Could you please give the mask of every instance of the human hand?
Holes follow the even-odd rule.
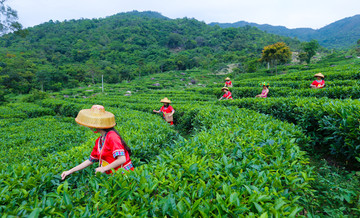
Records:
[[[155,110],[153,110],[153,112],[158,112]]]
[[[61,175],[62,180],[64,180],[66,177],[67,176],[71,174],[71,172],[69,171],[64,171]]]
[[[95,169],[95,175],[97,172],[104,173],[106,170],[105,171],[104,167],[99,167]]]

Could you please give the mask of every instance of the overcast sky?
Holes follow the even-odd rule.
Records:
[[[165,16],[173,19],[186,17],[193,18],[207,23],[214,22],[234,22],[241,21],[254,22],[260,24],[268,24],[285,26],[289,28],[307,27],[318,29],[338,20],[360,14],[360,0],[141,0],[131,0],[127,1],[123,0],[7,0],[8,4],[14,9],[18,11],[19,22],[25,27],[28,27],[40,24],[51,20],[56,21],[60,21],[83,18],[97,18],[109,16],[117,13],[135,10],[142,11],[147,11],[149,10],[158,12]]]

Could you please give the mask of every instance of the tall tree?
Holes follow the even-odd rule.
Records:
[[[275,67],[277,74],[277,65],[279,64],[283,64],[289,62],[291,59],[291,52],[289,47],[283,42],[279,42],[274,44],[266,46],[265,46],[262,52],[262,56],[260,60],[261,61],[268,63],[270,63],[271,68],[272,67]]]
[[[316,53],[316,52],[320,46],[317,40],[312,40],[309,42],[304,42],[302,46],[304,51],[306,54],[306,60],[307,64],[310,64],[311,60],[311,59]]]
[[[7,91],[5,90],[7,90],[5,86],[1,85],[3,84],[3,79],[4,77],[8,77],[9,76],[4,76],[0,75],[0,106],[2,102],[5,102],[5,94],[9,94],[5,92]]]
[[[300,52],[299,54],[298,52],[298,57],[300,64],[306,61],[307,61],[307,53],[305,52]]]
[[[13,10],[11,7],[6,4],[5,5],[6,0],[0,0],[0,35],[2,35],[12,31],[17,31],[21,30],[22,26],[17,20],[18,20],[17,11]]]

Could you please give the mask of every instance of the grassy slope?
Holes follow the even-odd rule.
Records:
[[[152,75],[136,79],[129,83],[124,83],[113,85],[105,84],[105,93],[101,95],[101,85],[65,90],[58,93],[52,93],[53,96],[64,99],[69,102],[73,101],[79,103],[91,104],[100,103],[104,94],[109,99],[114,99],[114,106],[118,107],[125,106],[130,106],[134,103],[134,109],[140,105],[139,102],[133,102],[131,97],[123,96],[128,90],[132,91],[132,95],[141,100],[142,106],[142,110],[149,112],[151,108],[157,105],[157,101],[166,96],[170,98],[179,107],[190,102],[196,102],[196,104],[211,104],[216,101],[216,96],[209,94],[203,94],[199,99],[195,93],[187,91],[194,87],[205,89],[208,87],[221,88],[225,76],[230,76],[235,84],[239,84],[249,87],[261,81],[270,81],[273,83],[279,80],[283,80],[287,81],[286,77],[293,75],[300,75],[304,76],[302,80],[295,82],[311,83],[311,76],[314,72],[337,73],[341,75],[342,68],[353,67],[360,70],[360,60],[356,59],[338,61],[334,60],[325,60],[317,64],[306,68],[303,66],[290,66],[279,71],[282,74],[278,76],[261,71],[255,74],[221,75],[216,75],[211,72],[201,70],[197,70],[178,72],[171,72]],[[305,197],[301,199],[304,210],[300,213],[304,215],[341,217],[342,216],[352,216],[360,213],[360,211],[353,205],[359,205],[359,189],[360,185],[359,174],[347,170],[339,164],[324,160],[322,155],[315,153],[310,153],[311,157],[311,163],[314,167],[315,173],[313,176],[315,180],[311,185],[314,190],[313,194]],[[194,84],[189,85],[191,80],[195,80]],[[154,84],[159,82],[160,86],[154,86]],[[281,87],[281,83],[276,84]],[[88,98],[93,95],[96,97]],[[261,92],[260,86],[258,91]],[[158,106],[162,105],[158,102]],[[67,95],[70,97],[63,97]]]
[[[317,72],[322,72],[325,74],[336,74],[341,75],[341,72],[350,67],[354,68],[355,72],[359,72],[360,66],[360,59],[346,59],[338,57],[321,61],[318,64],[307,67],[301,66],[291,66],[280,71],[280,75],[274,75],[261,71],[257,73],[232,75],[216,75],[212,72],[198,70],[178,72],[170,72],[146,76],[141,78],[136,79],[130,83],[125,83],[114,85],[105,85],[106,89],[111,90],[117,90],[119,95],[123,95],[126,91],[131,90],[133,95],[141,97],[150,102],[156,101],[163,97],[167,96],[175,102],[181,103],[190,93],[185,90],[195,87],[222,87],[224,76],[230,76],[235,84],[244,85],[245,83],[256,84],[261,81],[269,81],[273,83],[283,80],[287,83],[287,77],[294,75],[302,75],[307,79],[299,81],[290,81],[295,83],[297,82],[307,84],[312,83],[312,75]],[[349,171],[343,167],[340,163],[326,161],[322,155],[317,153],[311,153],[311,158],[315,171],[315,180],[312,184],[312,187],[315,191],[315,195],[302,199],[305,209],[303,215],[309,214],[321,216],[327,215],[332,216],[345,216],[360,213],[353,205],[359,205],[359,197],[360,193],[358,188],[360,184],[359,174],[353,171]],[[216,100],[215,96],[203,94],[206,101],[211,101]],[[171,90],[184,90],[183,97],[176,91],[173,95]],[[155,86],[151,84],[160,83],[160,86]],[[124,101],[131,100],[127,97],[124,97]],[[195,80],[194,84],[190,84],[191,80]],[[332,80],[326,80],[330,85]],[[87,93],[81,92],[80,96]],[[350,82],[356,82],[356,80],[350,80]],[[280,82],[276,85],[281,87]],[[261,92],[261,87],[258,91]]]

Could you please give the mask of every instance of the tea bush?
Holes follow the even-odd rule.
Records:
[[[227,109],[217,106],[201,106],[182,105],[189,110],[183,112],[182,117],[193,117],[191,127],[198,129],[190,139],[184,139],[159,117],[134,110],[109,108],[117,117],[117,128],[134,152],[133,160],[137,169],[133,172],[122,174],[117,172],[111,176],[103,175],[93,176],[91,167],[72,175],[64,182],[59,181],[61,172],[81,163],[90,154],[94,138],[83,144],[45,157],[41,160],[33,159],[26,160],[21,163],[2,166],[0,175],[1,185],[0,211],[3,215],[26,216],[38,215],[43,216],[166,216],[217,216],[222,215],[245,216],[294,216],[302,210],[299,200],[304,194],[310,192],[308,183],[311,179],[311,170],[307,165],[308,161],[297,145],[307,143],[308,139],[296,127],[247,110],[232,108]],[[179,122],[187,122],[188,119],[179,119]],[[228,118],[223,120],[224,115]]]
[[[47,216],[72,217],[132,217],[143,216],[164,217],[248,217],[343,216],[358,217],[360,205],[356,173],[340,176],[323,164],[313,169],[305,152],[300,149],[334,155],[344,162],[356,165],[355,159],[359,157],[359,102],[355,99],[360,97],[358,82],[360,72],[356,62],[347,65],[326,67],[306,66],[292,66],[282,68],[286,74],[272,75],[261,72],[250,74],[236,74],[233,81],[235,85],[231,90],[236,100],[218,102],[221,92],[223,76],[200,71],[188,72],[171,72],[143,77],[129,83],[105,84],[105,92],[101,94],[101,86],[81,87],[52,94],[52,98],[42,99],[28,98],[37,104],[21,103],[11,103],[0,107],[1,148],[0,155],[3,163],[0,167],[0,213],[5,217],[43,217]],[[117,129],[131,148],[135,171],[105,175],[94,175],[94,165],[69,176],[61,182],[60,174],[87,159],[98,136],[86,128],[75,125],[74,118],[80,109],[89,108],[94,104],[101,104],[116,115]],[[168,97],[176,111],[174,115],[175,126],[169,126],[159,114],[153,114],[152,110],[161,108],[160,98]],[[314,79],[313,75],[319,71],[326,75],[326,88],[319,90],[308,89],[309,85]],[[269,81],[271,85],[268,99],[253,99],[262,89],[256,85],[262,81]],[[193,79],[197,81],[196,85],[187,85]],[[123,96],[127,91],[131,91],[131,96]],[[161,86],[152,86],[158,82]]]
[[[360,98],[360,86],[337,86],[335,87],[331,87],[320,89],[309,89],[311,88],[303,89],[296,89],[289,87],[270,87],[269,90],[268,97],[291,97],[295,96],[304,97],[317,97],[319,98],[324,97],[336,99],[345,99],[347,98],[356,99]],[[255,97],[257,95],[261,93],[262,89],[261,87],[234,87],[229,89],[234,99],[247,98]],[[193,88],[187,90],[204,95],[214,95],[216,98],[220,98],[223,94],[220,88]]]
[[[249,98],[223,102],[223,104],[234,105],[241,107],[248,108],[262,113],[269,114],[281,119],[294,123],[304,129],[307,135],[311,136],[313,146],[319,146],[327,150],[332,154],[351,160],[360,159],[360,137],[359,133],[360,107],[360,102],[351,100],[335,100],[323,98],[322,99],[312,98],[301,98],[293,97],[291,98],[248,99]]]
[[[0,190],[1,194],[0,203],[0,213],[5,216],[9,215],[20,216],[32,216],[37,214],[41,216],[65,216],[70,213],[72,207],[77,215],[84,209],[81,205],[89,204],[90,197],[94,197],[91,189],[99,186],[97,181],[106,181],[106,176],[98,177],[93,176],[93,170],[87,169],[82,172],[71,175],[65,183],[61,184],[60,175],[62,171],[70,169],[88,158],[94,145],[95,135],[88,129],[75,124],[73,118],[64,118],[40,117],[42,118],[29,119],[23,122],[4,129],[2,137],[7,144],[2,145],[9,150],[2,152],[3,161],[10,164],[2,165],[0,169]],[[135,166],[139,166],[143,163],[148,162],[161,152],[177,136],[175,131],[155,115],[145,116],[140,112],[133,111],[126,109],[106,108],[116,114],[117,129],[134,152],[132,159]],[[14,129],[17,129],[20,134],[7,135]],[[91,214],[96,214],[96,206],[92,205]],[[74,193],[67,192],[70,183]],[[71,205],[80,205],[77,209]],[[61,120],[70,121],[62,124]],[[84,139],[89,142],[82,143]],[[42,148],[44,152],[39,152]],[[95,181],[96,185],[92,186]]]
[[[270,83],[270,88],[275,88],[282,87],[284,88],[289,87],[295,89],[309,89],[311,84],[314,79],[313,80],[303,81],[282,81],[272,80],[274,79],[270,77],[265,79],[263,79]],[[325,80],[326,88],[332,87],[353,86],[359,86],[360,82],[357,80],[337,80],[331,81]],[[261,79],[257,78],[259,79],[248,81],[236,81],[236,83],[234,83],[234,87],[247,87],[251,88],[252,87],[254,88],[259,87],[259,83],[261,82]],[[222,88],[224,84],[220,83],[216,84],[207,85],[207,88],[216,88],[220,89]]]
[[[55,115],[54,111],[50,109],[42,107],[36,104],[30,103],[11,103],[4,106],[0,107],[0,118],[13,118],[17,117],[20,118],[30,118],[39,117],[47,115]]]
[[[80,128],[78,125],[74,125],[74,120],[70,118],[43,116],[45,117],[33,118],[15,122],[11,120],[1,127],[0,136],[1,140],[0,161],[6,164],[4,165],[10,164],[26,162],[30,160],[37,160],[40,162],[45,157],[50,156],[57,152],[67,150],[74,146],[78,145],[85,141],[87,134],[85,134],[84,128]]]
[[[26,118],[27,116],[27,114],[20,110],[6,106],[0,106],[0,119],[18,118]]]

